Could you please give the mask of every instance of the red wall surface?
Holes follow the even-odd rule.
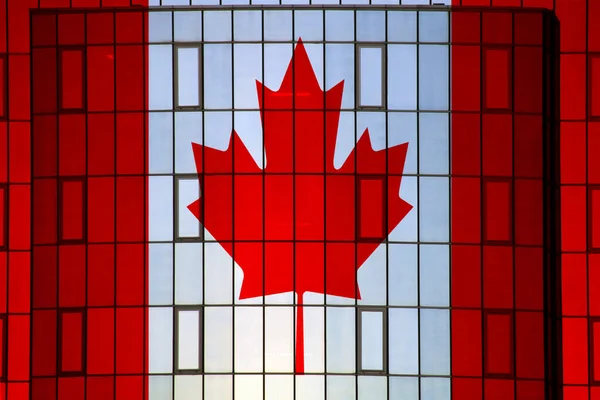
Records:
[[[85,246],[76,245],[86,240],[86,230],[78,211],[91,210],[97,218],[98,207],[105,212],[115,212],[109,205],[111,198],[117,209],[117,220],[139,215],[144,209],[129,214],[128,203],[120,201],[120,187],[129,192],[141,188],[115,176],[127,172],[108,170],[112,177],[90,181],[87,188],[94,195],[109,180],[116,181],[117,195],[109,191],[93,198],[107,200],[107,205],[85,204],[87,198],[81,175],[86,175],[85,166],[93,175],[93,164],[109,163],[106,158],[86,163],[86,146],[98,146],[92,138],[70,142],[87,121],[78,104],[86,98],[70,97],[62,101],[56,90],[60,85],[77,85],[77,60],[84,40],[110,44],[105,50],[112,51],[114,43],[133,41],[128,35],[137,28],[138,44],[142,41],[143,27],[134,25],[129,25],[130,21],[121,21],[122,28],[115,39],[103,21],[97,21],[96,26],[83,31],[83,16],[63,16],[57,31],[56,19],[30,27],[30,10],[36,8],[142,6],[148,4],[141,0],[26,0],[0,0],[0,72],[4,79],[0,80],[0,203],[0,265],[0,355],[4,362],[0,364],[0,399],[21,400],[32,399],[85,399],[93,400],[111,398],[115,392],[117,399],[141,399],[144,392],[142,380],[144,367],[143,353],[134,361],[136,351],[142,353],[145,315],[142,308],[117,309],[116,315],[117,329],[110,325],[108,314],[115,315],[115,308],[86,310],[82,306],[126,302],[144,305],[143,292],[136,298],[114,296],[106,292],[85,296],[85,280],[93,280],[95,287],[102,284],[101,277],[82,275],[78,263],[85,263]],[[77,372],[87,360],[77,358],[77,342],[85,346],[85,338],[80,336],[86,322],[89,326],[100,325],[103,330],[92,329],[104,343],[97,343],[95,348],[106,349],[115,344],[125,349],[113,366],[130,376],[88,378],[87,385]],[[100,245],[90,246],[86,256],[100,263],[101,257],[117,257],[117,263],[136,254],[142,255],[138,265],[143,275],[143,251],[131,252],[115,242],[129,240],[134,233],[116,227],[117,238],[109,234],[104,240],[110,248],[117,248],[116,255]],[[57,74],[56,40],[61,50],[72,50],[62,60],[76,67],[63,78]],[[112,83],[104,86],[90,85],[94,98],[103,98],[114,92]],[[98,83],[97,73],[109,79],[116,74],[91,68],[80,75]],[[59,332],[69,340],[59,341],[72,349],[57,349],[55,334],[57,312],[61,314]],[[140,345],[131,347],[124,330],[140,330]],[[38,196],[39,204],[31,205],[32,176],[45,198]],[[50,47],[31,58],[30,40]],[[128,94],[118,93],[117,108],[132,100]],[[41,100],[31,107],[31,66],[33,66],[34,97]],[[32,215],[49,219],[32,230]],[[91,125],[99,128],[103,115],[90,115]],[[144,105],[145,90],[137,90],[140,112]],[[136,118],[122,118],[116,125],[124,128]],[[64,208],[57,204],[57,189],[64,194]],[[102,235],[91,228],[88,239],[95,240]],[[32,172],[32,144],[34,156],[41,155]],[[142,46],[138,46],[140,55],[138,62],[143,64]],[[59,218],[62,237],[56,236]],[[137,240],[144,242],[143,227]],[[36,119],[32,133],[32,110]],[[114,263],[105,258],[106,265],[114,267]],[[140,156],[143,160],[143,146],[139,146]],[[61,154],[61,161],[57,162],[56,154]],[[127,82],[130,76],[120,76]],[[122,89],[132,89],[123,83]],[[111,277],[110,287],[116,280]]]

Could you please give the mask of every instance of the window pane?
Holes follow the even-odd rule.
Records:
[[[265,41],[288,41],[292,39],[292,10],[264,10],[264,37]]]
[[[197,310],[183,311],[181,309],[178,313],[178,370],[196,370],[200,369],[200,312]]]
[[[172,89],[173,59],[172,46],[168,45],[149,45],[149,61],[148,65],[149,71],[149,108],[152,110],[168,110],[172,109],[173,94]]]
[[[173,213],[169,210],[173,210],[173,184],[171,176],[150,176],[148,180],[149,210],[149,241],[168,241],[173,239]]]
[[[449,14],[446,12],[440,12],[424,11],[419,13],[419,42],[448,42],[448,22]]]
[[[417,38],[416,25],[416,12],[402,11],[389,11],[387,24],[388,30],[388,41],[393,42],[416,42]]]
[[[208,44],[204,46],[204,78],[203,85],[204,107],[210,109],[227,109],[232,107],[232,46],[228,44]]]
[[[354,41],[354,11],[344,10],[325,10],[325,29],[326,41]]]
[[[234,41],[260,41],[262,38],[262,12],[255,10],[234,10],[233,19],[234,17]]]
[[[360,97],[360,106],[382,106],[382,95],[383,73],[382,65],[383,51],[382,47],[360,47],[360,85],[359,89]]]
[[[232,11],[204,11],[204,41],[231,41],[232,37]]]
[[[304,41],[323,41],[323,11],[319,10],[295,10],[294,27],[294,32],[296,40],[300,38]]]
[[[383,311],[361,311],[361,370],[378,371],[383,370]]]
[[[173,292],[172,294],[173,284],[173,248],[172,244],[158,244],[154,243],[149,245],[149,305],[168,305],[172,304]]]
[[[178,205],[177,236],[180,238],[200,238],[201,234],[201,225],[198,219],[189,210],[187,206],[199,199],[201,195],[199,183],[198,179],[192,178],[194,179],[178,179]]]
[[[177,105],[181,107],[190,106],[200,106],[200,70],[199,72],[200,59],[199,48],[194,47],[192,48],[177,48],[177,90],[178,96],[177,101]]]
[[[385,11],[357,11],[356,15],[357,23],[357,41],[385,41]]]
[[[388,72],[387,80],[388,88],[387,92],[388,96],[388,107],[392,110],[417,110],[417,49],[416,45],[388,45],[388,55],[387,66]]]
[[[389,372],[395,374],[413,374],[415,375],[419,373],[419,349],[418,326],[418,310],[406,308],[391,308],[389,312]]]
[[[192,41],[202,41],[202,13],[195,11],[184,11],[182,12],[174,12],[175,28],[174,32],[175,36],[175,41],[179,42]]]
[[[148,314],[149,322],[149,373],[172,373],[173,348],[173,313],[172,308],[166,307],[151,307]]]
[[[201,304],[203,293],[203,243],[177,243],[175,246],[175,304]]]
[[[424,110],[448,110],[449,96],[449,61],[448,46],[442,45],[419,45],[419,109]]]

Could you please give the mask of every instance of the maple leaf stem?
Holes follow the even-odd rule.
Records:
[[[295,374],[304,374],[304,329],[303,306],[303,298],[304,292],[298,294],[297,311],[296,334],[296,347]]]

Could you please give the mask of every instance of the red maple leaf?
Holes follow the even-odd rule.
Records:
[[[296,374],[304,371],[304,355],[302,297],[305,291],[360,299],[356,272],[413,207],[398,196],[408,143],[378,151],[373,150],[367,128],[341,168],[335,169],[333,164],[344,80],[324,93],[320,87],[303,44],[299,40],[279,90],[275,92],[256,81],[264,135],[266,166],[262,170],[256,163],[234,129],[227,150],[222,151],[192,143],[195,160],[203,196],[188,208],[237,263],[243,271],[244,276],[239,299],[289,292],[296,292],[298,297],[296,340]]]

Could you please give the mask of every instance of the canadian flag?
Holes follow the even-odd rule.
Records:
[[[57,109],[57,89],[50,84],[33,86],[33,255],[34,309],[61,308],[59,316],[33,312],[32,375],[42,377],[65,373],[61,384],[71,378],[76,391],[84,385],[91,400],[111,397],[158,400],[312,400],[467,399],[479,390],[511,398],[517,381],[530,393],[543,393],[544,365],[542,268],[544,260],[543,77],[547,77],[544,41],[530,20],[524,39],[521,22],[508,30],[479,10],[454,11],[440,8],[327,8],[170,8],[118,13],[88,15],[89,31],[108,35],[87,35],[85,51],[78,47],[54,52],[49,34],[33,37],[32,71],[34,82],[51,82],[49,64],[75,66],[61,69],[59,124],[47,113]],[[37,333],[56,331],[57,363],[51,362],[53,337]],[[135,20],[148,35],[124,34]],[[53,19],[39,19],[41,29],[56,29]],[[36,394],[54,390],[41,382]],[[147,75],[137,76],[147,59]],[[105,22],[116,23],[114,35]],[[113,47],[111,39],[127,42]],[[80,93],[87,78],[86,97]]]
[[[448,11],[434,12],[421,17],[421,32],[417,32],[417,13],[400,11],[387,14],[377,11],[353,11],[264,11],[265,39],[291,43],[245,43],[261,39],[261,11],[205,11],[202,47],[193,43],[150,47],[149,192],[149,304],[174,306],[150,308],[149,322],[150,374],[187,372],[175,378],[175,393],[180,385],[193,385],[208,398],[244,398],[293,399],[346,398],[387,398],[387,391],[404,393],[411,380],[400,380],[389,389],[385,374],[441,376],[422,385],[449,399],[450,376],[450,213],[449,80]],[[185,24],[197,22],[194,40],[201,41],[201,12],[186,11]],[[384,43],[416,41],[419,33],[425,45]],[[294,36],[284,28],[294,20]],[[234,45],[218,42],[231,40],[232,23]],[[322,374],[340,374],[325,379]],[[150,39],[154,29],[150,18]]]

